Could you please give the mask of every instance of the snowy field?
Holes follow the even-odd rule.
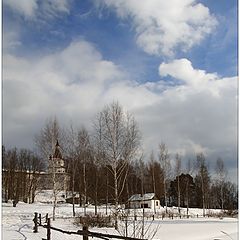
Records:
[[[210,218],[196,217],[197,214],[202,214],[202,210],[198,209],[190,209],[191,218],[187,219],[171,219],[167,218],[161,219],[156,219],[153,221],[147,220],[146,227],[150,226],[149,233],[157,228],[157,232],[153,239],[166,240],[231,240],[229,239],[238,240],[238,220],[235,218],[225,218],[221,219],[217,218]],[[39,233],[33,233],[33,223],[34,211],[44,215],[48,212],[51,218],[52,209],[52,205],[44,203],[25,204],[20,202],[13,208],[11,203],[2,203],[2,240],[42,240],[42,238],[46,238],[46,229],[39,227]],[[60,228],[69,231],[76,231],[80,229],[80,227],[73,224],[72,213],[72,204],[59,204],[56,210],[57,217],[56,221],[52,222],[52,226]],[[51,240],[78,240],[82,239],[82,236],[70,235],[65,234],[54,231],[51,231],[52,236]],[[100,228],[102,229],[93,228],[89,231],[93,231],[120,235],[112,228]],[[76,207],[77,214],[83,213],[83,208]],[[88,212],[94,212],[94,207],[88,208]],[[106,211],[103,209],[99,209],[99,211]],[[92,240],[97,238],[88,238]],[[164,212],[164,209],[159,210]]]

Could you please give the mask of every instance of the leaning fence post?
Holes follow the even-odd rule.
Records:
[[[38,231],[38,226],[37,219],[38,213],[36,212],[33,214],[35,215],[33,220],[34,222],[34,229],[33,227],[34,231],[32,232],[37,233]]]
[[[87,234],[88,230],[88,227],[87,226],[83,226],[83,240],[88,240],[89,239],[88,236],[88,232]]]
[[[50,222],[50,218],[48,218],[47,221],[47,240],[51,240],[51,235]]]

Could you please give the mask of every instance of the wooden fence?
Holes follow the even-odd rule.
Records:
[[[35,212],[33,221],[34,223],[33,231],[34,233],[38,233],[38,228],[39,226],[47,229],[47,238],[41,240],[51,240],[51,230],[57,231],[65,234],[74,235],[78,235],[83,236],[83,240],[88,240],[90,236],[91,237],[108,240],[113,238],[116,239],[136,240],[139,240],[139,238],[134,238],[121,236],[109,234],[100,233],[89,231],[87,226],[83,226],[83,230],[79,230],[75,232],[73,231],[67,231],[51,226],[51,220],[48,216],[48,214],[46,214],[45,218],[42,218],[42,215]],[[45,221],[43,224],[43,220],[45,219]],[[144,240],[148,240],[146,239],[141,239]]]

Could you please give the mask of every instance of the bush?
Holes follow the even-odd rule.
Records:
[[[226,210],[225,212],[224,210],[224,215],[230,217],[238,217],[238,210]]]
[[[114,225],[113,221],[112,220],[111,216],[108,216],[96,215],[89,214],[85,216],[80,216],[75,218],[75,224],[80,224],[84,226],[93,227],[100,227],[98,228],[105,227],[113,227]]]

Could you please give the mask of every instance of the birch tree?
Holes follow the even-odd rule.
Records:
[[[152,179],[152,189],[154,194],[156,195],[156,183],[155,168],[155,161],[153,152],[152,150],[150,157],[150,161],[149,166]],[[156,215],[156,210],[155,201],[154,204],[154,212]]]
[[[227,169],[225,168],[224,161],[220,158],[218,158],[216,162],[216,166],[215,169],[217,177],[217,182],[220,188],[220,196],[221,208],[223,211],[224,207],[224,183],[227,176]]]
[[[186,180],[186,191],[187,207],[187,217],[189,213],[189,201],[190,195],[189,197],[190,187],[190,183],[189,179],[191,178],[187,177]],[[193,172],[194,168],[192,162],[192,160],[190,159],[188,159],[186,169],[186,173],[191,176]]]
[[[44,158],[49,160],[48,165],[49,163],[49,169],[51,173],[52,185],[54,202],[53,200],[53,220],[55,220],[55,211],[57,204],[57,195],[59,187],[57,183],[56,174],[56,170],[55,161],[54,157],[53,157],[56,144],[59,139],[62,143],[64,140],[64,134],[63,129],[61,129],[57,119],[55,116],[55,118],[47,120],[45,125],[41,130],[39,134],[35,136],[35,142],[40,152],[40,153]]]
[[[166,214],[167,212],[168,203],[167,196],[167,181],[170,176],[171,170],[171,165],[169,156],[167,146],[163,143],[162,142],[159,146],[159,161],[162,169],[162,173],[164,189],[164,197],[166,209]]]
[[[68,172],[72,173],[71,174],[71,183],[72,201],[72,206],[73,216],[75,216],[75,184],[77,171],[79,156],[79,152],[77,138],[77,134],[76,129],[75,131],[72,125],[71,125],[68,131],[67,136],[67,145],[68,163]]]
[[[197,155],[196,163],[198,174],[197,172],[197,176],[200,178],[201,188],[202,196],[202,200],[203,216],[205,216],[205,212],[207,204],[207,195],[209,191],[210,176],[209,175],[208,168],[206,164],[206,160],[204,155],[205,154],[201,153]]]
[[[35,135],[35,143],[38,149],[40,154],[43,158],[47,160],[51,154],[53,155],[55,147],[57,140],[62,143],[66,142],[65,141],[65,136],[64,131],[60,126],[57,118],[55,117],[53,118],[51,118],[47,119],[45,124],[41,130],[40,129],[40,133]]]
[[[119,197],[124,188],[126,177],[127,175],[125,171],[129,163],[136,153],[139,146],[140,134],[135,120],[133,116],[128,113],[124,112],[122,107],[116,102],[113,102],[112,104],[105,106],[101,112],[97,116],[95,123],[95,133],[98,139],[101,139],[99,143],[101,148],[104,152],[105,158],[105,163],[109,170],[113,176],[114,182],[114,186],[115,216],[115,228],[118,229],[118,211]],[[99,134],[102,134],[102,138],[99,137]],[[122,184],[120,186],[120,180]]]
[[[95,195],[94,193],[95,211],[95,215],[97,215],[97,206],[98,196],[99,178],[99,171],[102,166],[103,166],[104,158],[104,153],[101,148],[102,147],[98,144],[98,140],[96,143],[96,145],[93,145],[92,152],[93,156],[92,161],[93,159],[93,164],[95,175],[94,189]],[[108,186],[106,188],[106,201],[108,198]],[[106,182],[107,184],[105,185],[108,185],[108,176],[106,178],[107,181]],[[107,211],[107,203],[106,205],[106,213]]]
[[[178,212],[180,215],[180,209],[181,197],[180,184],[180,180],[179,180],[181,172],[181,158],[179,154],[177,153],[175,157],[175,173],[177,177],[177,187],[178,203]]]
[[[155,161],[153,152],[151,152],[150,159],[150,163],[149,165],[152,177],[152,181],[153,191],[156,195],[156,182],[155,177],[156,179],[155,174],[155,170],[154,168],[155,164],[154,166]]]
[[[77,135],[78,141],[78,145],[80,165],[82,166],[83,178],[83,183],[84,201],[84,215],[86,215],[87,199],[87,168],[86,170],[87,163],[89,163],[91,159],[91,150],[90,137],[88,132],[85,127],[82,127],[78,132],[78,137]]]

